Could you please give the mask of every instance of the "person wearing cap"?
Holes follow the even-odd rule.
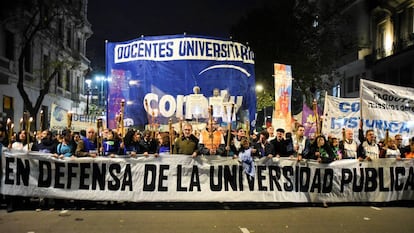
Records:
[[[288,157],[287,148],[287,142],[284,137],[285,131],[284,129],[280,128],[279,127],[276,131],[276,135],[274,139],[270,141],[270,145],[271,144],[273,148],[273,152],[272,154],[276,157]]]

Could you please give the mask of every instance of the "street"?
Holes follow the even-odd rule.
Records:
[[[235,205],[202,203],[198,209],[196,203],[167,204],[169,203],[157,204],[147,203],[141,205],[137,205],[135,210],[131,209],[93,209],[60,211],[62,210],[23,210],[7,213],[5,209],[0,210],[0,226],[1,232],[38,233],[53,232],[66,233],[79,232],[98,233],[123,232],[138,232],[142,233],[149,232],[184,233],[189,232],[200,233],[217,232],[230,233],[291,232],[297,233],[360,232],[368,232],[385,233],[389,232],[406,233],[414,233],[414,225],[413,218],[414,212],[412,204],[407,205],[403,204],[382,206],[382,204],[375,206],[366,204],[360,207],[357,202],[350,206],[336,205],[324,208],[319,205],[295,206],[271,204],[263,209],[263,204],[239,204]]]

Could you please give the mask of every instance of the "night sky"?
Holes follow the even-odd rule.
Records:
[[[141,35],[148,36],[181,34],[185,32],[189,34],[222,37],[226,38],[230,37],[229,31],[232,26],[251,9],[257,6],[262,1],[252,0],[142,0],[89,0],[88,7],[88,20],[92,24],[93,36],[87,40],[87,57],[91,60],[92,66],[95,70],[104,70],[105,50],[105,40],[112,41],[124,41],[134,39],[140,37]]]

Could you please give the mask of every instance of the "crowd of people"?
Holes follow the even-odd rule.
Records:
[[[368,128],[365,133],[360,125],[358,139],[355,140],[353,129],[344,129],[343,135],[341,139],[331,136],[326,137],[321,134],[313,138],[305,137],[305,127],[299,124],[293,132],[287,132],[282,128],[275,129],[271,126],[256,134],[247,134],[246,130],[240,127],[234,130],[229,134],[227,129],[212,123],[208,124],[204,130],[197,132],[190,123],[183,123],[181,135],[176,132],[172,135],[167,132],[139,131],[131,128],[127,130],[123,138],[116,130],[104,129],[98,134],[95,128],[91,127],[81,132],[72,132],[68,129],[64,130],[59,134],[55,134],[48,130],[44,130],[33,135],[28,134],[27,130],[22,130],[11,137],[8,136],[5,124],[0,125],[0,141],[5,148],[24,151],[36,151],[50,153],[57,158],[90,156],[91,157],[103,156],[112,157],[120,156],[127,157],[158,155],[163,153],[191,155],[193,157],[204,155],[230,156],[236,158],[244,151],[243,140],[247,140],[251,152],[251,156],[255,158],[268,157],[287,157],[299,160],[306,159],[316,160],[322,163],[328,163],[335,160],[346,159],[370,160],[380,158],[414,158],[414,138],[410,139],[408,145],[402,145],[403,139],[401,133],[391,136],[387,135],[383,140],[377,140],[374,131]]]
[[[35,151],[49,153],[54,157],[60,159],[82,157],[124,157],[153,156],[157,157],[161,154],[184,154],[192,157],[213,155],[231,157],[239,160],[242,164],[251,162],[256,158],[276,158],[284,157],[300,161],[304,159],[325,163],[343,159],[355,159],[361,161],[369,161],[382,158],[409,159],[414,158],[414,137],[410,139],[408,145],[404,145],[402,135],[398,134],[391,136],[387,134],[384,139],[378,141],[373,130],[369,129],[364,132],[362,124],[360,125],[358,139],[355,138],[353,129],[344,129],[342,139],[332,136],[325,137],[322,133],[313,138],[305,137],[305,127],[299,124],[293,132],[287,132],[282,128],[275,129],[271,126],[256,134],[247,134],[246,130],[241,127],[229,132],[225,128],[209,122],[205,129],[199,132],[193,129],[192,123],[183,123],[181,134],[176,132],[172,135],[168,132],[139,131],[131,128],[126,131],[124,137],[116,130],[104,129],[97,133],[95,128],[91,127],[80,132],[72,132],[68,129],[64,130],[59,134],[55,134],[48,130],[44,130],[33,135],[24,130],[9,136],[5,125],[0,123],[0,142],[4,148],[20,151]]]

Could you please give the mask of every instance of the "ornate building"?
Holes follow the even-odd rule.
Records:
[[[341,59],[337,60],[337,65],[341,80],[338,80],[338,85],[334,90],[334,94],[343,97],[355,97],[359,96],[359,80],[362,78],[389,84],[410,87],[414,87],[414,0],[345,0],[340,7],[341,15],[347,19],[348,24],[342,28],[348,32],[349,37],[344,37],[342,44]]]
[[[46,125],[50,116],[51,106],[55,104],[67,110],[78,113],[83,113],[86,106],[85,84],[85,76],[89,70],[90,62],[86,56],[86,41],[92,34],[91,26],[87,19],[87,10],[88,0],[67,0],[47,1],[19,0],[12,3],[1,2],[0,11],[0,111],[17,123],[25,110],[30,110],[24,99],[31,101],[31,106],[35,108],[37,99],[45,92],[44,98],[40,103],[37,114],[43,111]],[[22,90],[27,94],[25,98]],[[38,115],[34,116],[39,119]]]

